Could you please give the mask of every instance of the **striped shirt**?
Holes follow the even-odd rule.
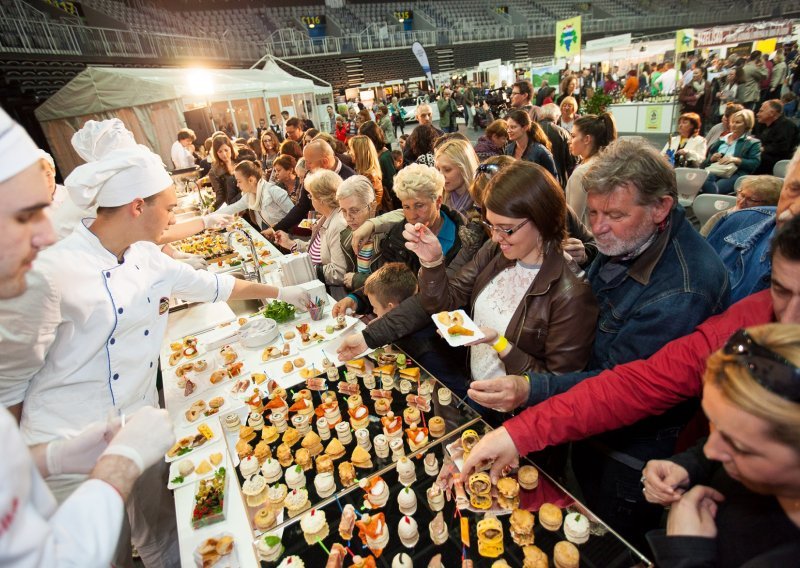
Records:
[[[372,239],[364,243],[363,243],[357,255],[357,269],[359,273],[368,274],[371,272],[370,267],[370,263],[374,253],[374,243]]]

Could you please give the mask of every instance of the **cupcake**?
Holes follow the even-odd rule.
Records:
[[[445,500],[442,490],[437,483],[434,483],[426,492],[427,499],[429,508],[433,511],[440,511],[444,508]]]
[[[424,461],[424,465],[425,473],[430,476],[434,477],[438,476],[439,470],[439,463],[437,458],[435,454],[430,453],[425,456]]]
[[[429,434],[435,438],[438,438],[444,435],[446,430],[444,418],[437,416],[433,416],[428,422]]]
[[[312,509],[303,515],[300,522],[300,526],[306,541],[309,545],[315,545],[317,540],[323,541],[329,534],[329,527],[326,521],[326,516],[324,510]]]
[[[443,513],[440,510],[429,524],[430,537],[434,544],[441,545],[445,543],[448,539],[448,531],[447,526],[444,521]]]
[[[283,508],[285,499],[288,492],[286,485],[282,484],[276,484],[268,488],[268,502],[271,508],[277,512],[280,512]]]
[[[257,474],[245,480],[242,486],[242,492],[246,498],[247,505],[251,507],[258,507],[267,501],[267,483],[263,476]]]
[[[374,439],[374,445],[376,453],[378,457],[384,459],[389,456],[389,446],[388,442],[386,438],[383,434],[378,434]]]
[[[276,516],[275,511],[270,508],[266,507],[258,510],[254,517],[254,523],[257,529],[262,530],[268,530],[276,525]]]
[[[398,495],[397,501],[400,512],[405,515],[413,515],[417,509],[417,501],[415,492],[408,487],[405,487]]]
[[[262,474],[267,482],[271,484],[277,482],[282,476],[283,472],[279,463],[276,459],[269,458],[262,464],[261,470]]]
[[[590,523],[586,516],[576,512],[567,514],[564,518],[563,529],[567,540],[575,544],[582,544],[588,541],[590,530]]]
[[[288,515],[292,517],[296,516],[306,509],[310,507],[307,490],[304,487],[299,489],[294,489],[288,493],[284,501],[284,506],[286,507]]]
[[[298,489],[306,486],[306,477],[302,466],[298,465],[286,469],[285,476],[286,485],[291,489]]]
[[[259,471],[259,463],[256,457],[252,455],[250,455],[241,460],[239,468],[241,475],[245,478],[247,478]]]
[[[269,535],[261,538],[256,542],[256,550],[260,560],[268,563],[277,561],[283,554],[284,548],[279,537]]]
[[[321,473],[315,476],[314,481],[314,485],[318,495],[321,499],[327,497],[334,493],[335,487],[334,477],[332,472],[328,472],[324,473]]]
[[[419,542],[419,535],[417,522],[406,514],[400,521],[398,527],[398,535],[403,545],[407,548],[412,548]]]
[[[260,431],[264,425],[264,419],[262,414],[255,412],[251,412],[248,418],[248,425],[256,431]]]
[[[580,561],[580,554],[578,548],[572,543],[565,541],[561,541],[555,544],[553,555],[555,567],[558,568],[578,568]]]
[[[397,467],[398,481],[406,487],[408,487],[417,481],[415,467],[412,461],[404,456],[397,461]]]
[[[437,392],[438,400],[441,405],[450,405],[452,398],[452,394],[449,388],[441,387]]]

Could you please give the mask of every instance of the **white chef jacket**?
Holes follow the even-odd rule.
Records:
[[[26,443],[32,445],[76,434],[91,422],[107,420],[110,412],[130,414],[144,405],[157,405],[156,383],[157,363],[167,324],[169,298],[173,295],[191,301],[225,301],[231,294],[235,281],[234,277],[195,270],[164,255],[154,243],[138,241],[127,250],[121,264],[87,228],[92,220],[88,219],[66,238],[41,253],[34,264],[27,293],[4,306],[4,313],[0,314],[0,341],[11,343],[29,341],[27,348],[18,348],[13,359],[0,361],[0,402],[9,406],[25,399],[20,431]],[[8,348],[0,342],[0,352]]]
[[[0,435],[5,451],[0,464],[0,527],[0,566],[12,566],[19,568],[57,567],[61,566],[108,567],[113,559],[121,529],[124,511],[124,504],[119,494],[108,484],[99,480],[88,480],[57,509],[56,502],[36,468],[11,414],[3,408],[0,412]]]
[[[70,234],[80,223],[83,218],[96,216],[93,210],[79,208],[70,197],[65,187],[61,185],[57,185],[53,196],[53,200],[50,206],[45,209],[49,216],[58,240],[62,239]]]

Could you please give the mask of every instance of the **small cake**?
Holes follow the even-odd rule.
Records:
[[[426,496],[429,508],[433,511],[440,511],[444,508],[445,500],[443,492],[440,486],[435,482],[426,492]]]
[[[512,539],[518,546],[523,547],[534,543],[534,514],[524,509],[515,509],[510,516],[510,532]]]
[[[389,456],[389,446],[388,442],[386,438],[383,434],[378,434],[374,439],[374,445],[376,453],[378,457],[384,459]]]
[[[229,431],[235,431],[239,429],[241,425],[241,420],[238,414],[233,413],[225,416],[224,421],[225,429]]]
[[[295,465],[295,466],[288,468],[285,473],[285,477],[286,485],[291,489],[298,489],[306,486],[306,478],[305,473],[301,465]]]
[[[443,514],[440,510],[429,524],[430,537],[434,544],[441,545],[445,543],[448,539],[448,531],[446,523],[445,524]]]
[[[366,373],[359,375],[363,382],[365,388],[370,389],[374,389],[376,386],[376,381],[375,376],[370,373]]]
[[[292,455],[291,450],[287,445],[282,443],[277,447],[276,454],[279,464],[283,467],[287,467],[293,463],[294,459]]]
[[[256,550],[260,560],[269,563],[276,562],[283,554],[284,548],[279,537],[269,535],[261,538],[256,542]]]
[[[419,535],[417,522],[411,517],[405,515],[400,521],[398,527],[398,535],[403,545],[407,548],[412,548],[419,542]]]
[[[429,442],[428,429],[424,427],[411,427],[406,430],[409,446],[412,452],[424,447]]]
[[[283,559],[277,568],[305,568],[304,563],[301,558],[295,555],[291,555]]]
[[[520,488],[518,483],[515,479],[508,477],[503,477],[498,480],[496,485],[498,505],[505,509],[511,510],[517,508],[520,502],[519,495]]]
[[[283,434],[282,439],[282,443],[290,447],[290,448],[297,443],[300,439],[300,435],[295,428],[289,426]]]
[[[476,529],[478,540],[478,552],[480,556],[491,558],[496,558],[504,553],[503,536],[503,528],[500,520],[492,516],[487,516],[478,522]]]
[[[439,463],[437,458],[435,454],[430,453],[425,456],[424,461],[424,465],[425,473],[430,476],[434,477],[438,476],[439,470]]]
[[[276,513],[270,508],[266,507],[258,510],[254,517],[254,523],[257,529],[264,530],[270,529],[276,525]]]
[[[407,487],[413,484],[417,480],[415,467],[413,461],[404,456],[397,461],[397,472],[400,483]]]
[[[330,456],[326,454],[322,454],[315,459],[317,473],[333,472],[334,469],[333,460]]]
[[[295,463],[301,467],[304,471],[308,471],[312,469],[313,465],[311,456],[308,450],[304,448],[299,448],[295,454],[294,459]]]
[[[325,450],[325,454],[329,456],[334,460],[338,460],[344,456],[346,452],[344,445],[340,442],[338,438],[333,438],[328,444]]]
[[[375,411],[378,416],[385,416],[389,411],[391,407],[391,400],[384,398],[378,398],[374,403],[374,407]]]
[[[564,518],[563,529],[567,540],[575,544],[582,544],[588,541],[590,530],[590,523],[586,516],[576,512],[567,514]]]
[[[377,476],[370,479],[362,479],[359,483],[360,487],[366,492],[365,497],[368,505],[374,509],[385,507],[389,497],[389,488],[385,481],[379,476]]]
[[[411,558],[408,554],[404,553],[400,553],[395,555],[392,561],[391,568],[413,568],[413,563]]]
[[[266,442],[270,444],[276,441],[279,435],[276,427],[272,425],[268,425],[263,427],[262,432],[262,441]]]
[[[282,476],[283,472],[279,463],[276,459],[269,458],[262,464],[261,470],[262,474],[267,482],[271,484],[277,482]]]
[[[397,500],[400,512],[405,515],[413,515],[417,509],[417,501],[415,492],[408,487],[406,487],[399,492]]]
[[[261,440],[256,446],[253,454],[260,464],[264,462],[266,459],[271,457],[271,450],[269,445],[265,440]]]
[[[285,484],[276,484],[268,488],[268,502],[271,508],[277,512],[281,512],[284,506],[284,501],[288,493],[288,489]]]
[[[406,379],[401,379],[400,382],[399,386],[401,394],[406,394],[410,393],[412,389],[412,382]]]
[[[339,477],[341,482],[344,487],[349,487],[355,483],[356,475],[355,469],[352,463],[346,461],[338,464],[338,469]]]
[[[558,568],[578,568],[580,561],[580,554],[578,548],[573,544],[567,541],[561,541],[555,544],[553,555],[555,567]]]
[[[239,468],[242,476],[245,478],[247,478],[259,471],[259,463],[256,457],[252,455],[250,455],[241,460]]]
[[[337,424],[341,421],[341,415],[339,407],[338,402],[334,401],[333,403],[323,403],[323,410],[325,419],[327,420],[329,425],[333,426]]]
[[[414,426],[421,422],[421,414],[418,408],[412,406],[406,408],[403,412],[403,418],[405,422],[408,426]]]
[[[550,531],[558,531],[561,526],[563,517],[561,509],[555,505],[550,503],[544,503],[539,510],[539,520],[543,528]]]
[[[346,422],[339,422],[335,427],[338,439],[343,445],[349,444],[352,440],[351,427],[350,423]]]
[[[327,497],[334,493],[335,487],[334,477],[332,472],[328,472],[324,473],[321,473],[315,476],[314,481],[314,485],[318,495],[321,499]]]
[[[517,478],[520,486],[524,489],[529,490],[535,489],[538,485],[538,481],[539,473],[536,467],[529,465],[524,465],[518,471]]]
[[[539,547],[531,545],[523,546],[524,561],[523,568],[549,568],[549,561],[547,556]]]
[[[372,445],[370,439],[368,429],[362,428],[355,431],[356,440],[358,445],[365,449],[367,451],[371,451]]]
[[[263,476],[257,474],[245,480],[242,486],[242,492],[246,498],[247,505],[251,507],[258,507],[267,501],[267,483]]]
[[[248,418],[248,425],[256,431],[260,431],[264,425],[264,420],[262,414],[255,412],[251,412]]]
[[[299,489],[294,489],[287,494],[284,500],[284,506],[286,507],[288,515],[292,517],[296,516],[306,509],[310,507],[307,490],[304,487]]]
[[[309,545],[315,545],[317,540],[323,541],[329,534],[329,527],[326,521],[326,516],[324,510],[312,509],[303,515],[300,522],[300,526],[306,541]]]
[[[445,422],[443,418],[438,416],[433,416],[428,422],[429,434],[435,438],[438,438],[444,435],[446,430]]]
[[[438,400],[441,405],[449,405],[452,399],[452,395],[451,390],[445,387],[441,387],[437,392]]]

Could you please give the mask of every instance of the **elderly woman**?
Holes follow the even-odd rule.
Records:
[[[561,116],[557,124],[571,133],[575,120],[578,116],[578,103],[574,96],[567,96],[562,99],[560,103]]]
[[[279,230],[275,232],[275,242],[287,250],[307,252],[317,271],[318,278],[329,285],[342,286],[346,269],[346,261],[340,243],[340,233],[347,225],[340,211],[336,197],[336,193],[343,180],[331,170],[321,170],[307,175],[305,179],[305,187],[309,194],[314,210],[322,215],[313,226],[311,237],[308,242],[291,239],[287,233]]]
[[[493,156],[503,155],[504,148],[508,141],[508,125],[506,121],[502,119],[494,120],[485,130],[485,133],[479,137],[475,145],[475,151],[480,161],[483,161]]]
[[[793,324],[769,324],[737,331],[722,349],[709,358],[703,384],[702,407],[711,425],[711,432],[703,444],[667,460],[651,460],[644,469],[642,478],[644,494],[649,502],[670,508],[665,531],[654,531],[647,535],[658,565],[664,568],[714,566],[796,566],[800,545],[800,326]]]
[[[350,290],[361,288],[367,278],[381,264],[380,241],[384,238],[382,234],[374,235],[362,244],[358,253],[353,250],[352,243],[353,232],[363,225],[375,213],[376,205],[375,194],[372,183],[365,176],[357,175],[344,180],[337,191],[337,198],[341,212],[347,224],[346,228],[340,232],[340,244],[346,260],[346,272],[344,278],[344,287]]]
[[[280,221],[291,209],[293,205],[286,191],[278,186],[263,179],[262,172],[258,163],[244,159],[235,166],[234,175],[242,194],[241,200],[222,207],[217,212],[223,214],[235,214],[247,211],[252,212],[254,224],[264,229]]]
[[[744,109],[744,106],[738,103],[731,102],[724,105],[724,109],[721,114],[721,122],[713,126],[706,135],[707,148],[711,146],[721,138],[728,135],[730,132],[730,117],[737,112]]]
[[[701,118],[697,113],[688,112],[681,115],[678,120],[677,135],[670,138],[662,150],[662,154],[670,158],[676,167],[697,167],[704,159],[707,151],[706,140],[701,135]]]
[[[215,195],[214,209],[218,210],[224,203],[231,204],[237,202],[241,195],[234,176],[234,170],[238,155],[238,149],[226,135],[217,135],[212,139],[211,168],[209,175],[209,179]]]
[[[783,179],[768,175],[760,175],[758,176],[744,176],[739,186],[736,190],[736,203],[734,207],[714,214],[703,226],[700,231],[701,236],[707,237],[719,220],[734,212],[747,208],[776,206],[779,200],[783,184]]]
[[[755,119],[753,112],[745,108],[731,116],[730,121],[731,132],[726,136],[721,138],[710,147],[702,167],[706,168],[712,164],[718,164],[722,166],[736,166],[728,178],[710,174],[702,188],[702,193],[733,194],[736,181],[741,176],[751,174],[757,170],[761,160],[761,141],[749,135],[754,125]]]

